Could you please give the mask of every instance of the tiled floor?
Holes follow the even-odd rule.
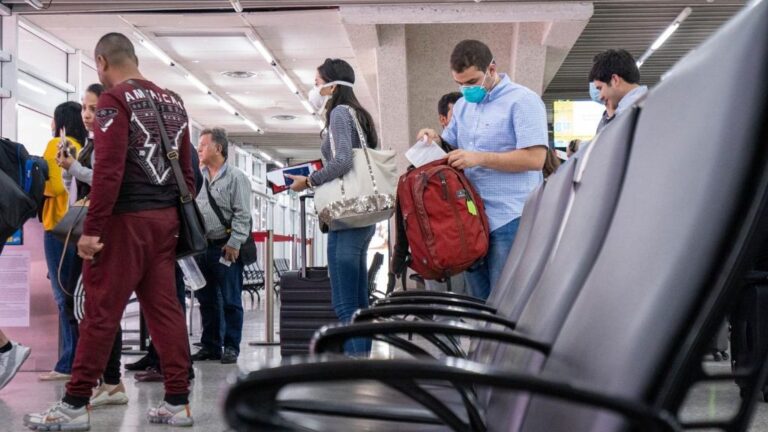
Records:
[[[192,409],[196,424],[191,430],[200,431],[225,431],[226,427],[222,417],[221,402],[229,378],[240,371],[245,371],[265,361],[279,358],[279,347],[256,347],[247,345],[247,341],[264,340],[264,314],[263,310],[247,310],[246,315],[242,352],[237,365],[222,365],[217,362],[199,362],[195,364],[196,375],[191,396]],[[148,424],[145,419],[146,410],[158,402],[163,396],[162,383],[135,383],[130,372],[124,378],[130,401],[127,406],[98,408],[92,412],[92,431],[152,431],[175,430],[167,427]],[[36,380],[37,373],[24,372],[18,374],[14,381],[0,393],[0,432],[25,431],[21,419],[24,413],[45,408],[51,403],[59,399],[63,391],[64,383],[43,383]],[[684,411],[686,418],[699,420],[727,414],[737,401],[738,395],[736,386],[729,383],[711,384],[696,389]],[[758,407],[750,432],[768,431],[768,404],[761,403]],[[722,373],[728,370],[728,362],[710,363],[710,367]],[[123,356],[125,362],[136,361],[136,356]],[[199,327],[191,339],[196,342],[199,338]]]

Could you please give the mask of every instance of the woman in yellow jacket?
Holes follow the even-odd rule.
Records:
[[[69,279],[70,266],[75,255],[75,245],[70,245],[65,249],[64,244],[53,236],[51,231],[67,212],[69,204],[69,189],[73,180],[69,175],[65,177],[63,172],[57,163],[57,154],[64,149],[65,142],[68,150],[75,156],[88,136],[81,117],[81,104],[74,102],[65,102],[56,107],[52,124],[54,138],[48,143],[43,156],[49,166],[49,179],[46,183],[44,193],[46,197],[42,211],[42,219],[44,230],[44,248],[49,278],[51,282],[54,296],[59,311],[60,357],[53,370],[40,376],[40,380],[69,380],[77,341],[77,325],[73,313],[71,295],[63,291],[62,287],[66,287]],[[65,140],[60,136],[66,130]]]

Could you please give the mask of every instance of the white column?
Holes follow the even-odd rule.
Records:
[[[1,43],[3,53],[10,56],[9,61],[1,63],[0,79],[3,89],[10,92],[9,97],[3,97],[0,106],[0,115],[2,120],[0,126],[0,135],[13,140],[17,140],[17,93],[18,67],[17,63],[18,55],[18,17],[14,15],[2,17],[2,45]]]
[[[406,34],[404,25],[384,25],[378,27],[379,43],[376,54],[378,78],[378,94],[380,118],[378,131],[380,136],[382,148],[392,148],[398,152],[397,160],[399,170],[404,171],[408,164],[404,156],[412,140],[409,133],[408,72],[406,45]]]

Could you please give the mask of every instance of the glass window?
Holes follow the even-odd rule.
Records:
[[[84,93],[88,86],[92,84],[99,83],[98,75],[95,69],[88,65],[83,62],[81,69],[82,76],[81,79],[83,87],[82,91]]]
[[[18,47],[19,59],[46,74],[46,76],[66,82],[68,77],[68,61],[66,53],[23,28],[19,28],[19,45]]]
[[[19,142],[25,145],[29,153],[33,155],[42,156],[46,146],[52,137],[52,131],[51,126],[52,116],[43,114],[23,106],[19,104],[18,111],[18,132],[17,137]]]
[[[17,87],[17,93],[19,102],[38,111],[52,116],[56,106],[63,102],[67,102],[67,93],[36,78],[20,71],[18,74]]]

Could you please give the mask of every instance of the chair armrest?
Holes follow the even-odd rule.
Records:
[[[397,291],[390,294],[390,298],[419,297],[435,297],[452,298],[462,300],[475,302],[481,304],[485,304],[484,300],[475,297],[448,292],[435,291],[415,290],[411,290],[407,291]]]
[[[308,412],[320,415],[373,418],[365,414],[365,409],[350,406],[355,401],[277,401],[280,390],[291,384],[365,380],[375,380],[404,393],[418,387],[418,382],[446,381],[459,388],[478,386],[524,392],[609,411],[622,415],[642,431],[683,431],[673,415],[635,400],[574,386],[568,383],[522,373],[497,369],[486,365],[459,359],[447,359],[443,361],[401,360],[364,360],[342,359],[324,356],[309,357],[292,357],[281,366],[263,368],[241,377],[230,389],[224,401],[225,416],[229,425],[236,430],[312,431],[317,417],[303,424],[300,419],[289,420],[281,415],[281,411]],[[434,413],[435,417],[454,431],[478,430],[461,420],[443,403],[435,399],[415,397],[415,401]],[[391,414],[387,420],[412,421],[405,412],[399,420]],[[423,394],[418,389],[415,394]]]
[[[436,335],[455,336],[466,336],[481,339],[492,340],[507,344],[512,344],[535,350],[547,355],[550,351],[550,345],[507,331],[494,330],[479,326],[475,326],[459,322],[432,322],[410,321],[387,321],[385,322],[370,322],[347,324],[339,324],[324,326],[316,332],[310,343],[310,352],[317,354],[329,352],[341,353],[345,342],[350,338],[361,337],[379,338],[383,336],[392,336],[400,334],[416,334],[427,338],[434,343]],[[446,355],[455,356],[455,350],[438,343],[434,344]]]
[[[438,296],[411,296],[409,297],[389,297],[375,302],[372,306],[373,307],[392,305],[425,304],[438,304],[450,306],[459,306],[494,313],[498,312],[496,308],[477,302]]]
[[[515,329],[516,323],[499,316],[486,312],[469,309],[461,307],[449,306],[427,305],[405,305],[401,306],[383,306],[366,309],[361,309],[354,313],[351,320],[353,322],[361,322],[372,321],[381,318],[389,318],[394,316],[409,315],[427,315],[457,317],[471,319],[504,326],[511,330]]]

